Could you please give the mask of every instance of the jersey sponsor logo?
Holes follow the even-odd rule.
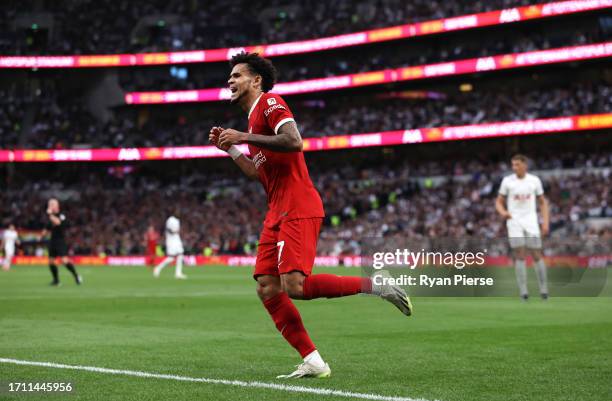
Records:
[[[258,169],[265,161],[266,163],[266,158],[264,154],[261,151],[255,155],[253,159],[254,165],[255,163],[255,168]]]
[[[276,99],[274,98],[268,98],[267,101],[268,105],[270,105],[271,106],[276,104]]]
[[[275,104],[264,111],[264,114],[266,117],[275,110],[280,109],[286,110],[284,109],[286,109],[283,105],[279,104]],[[267,99],[270,100],[275,100],[273,99]]]
[[[531,199],[531,194],[514,194],[512,198],[516,201],[521,201],[519,202],[527,201]]]

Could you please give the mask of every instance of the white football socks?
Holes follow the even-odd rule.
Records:
[[[527,279],[527,272],[526,263],[525,259],[516,259],[515,264],[515,269],[517,281],[521,297],[522,296],[528,296]]]
[[[548,294],[547,277],[547,268],[543,259],[542,258],[535,264],[535,268],[539,286],[540,292],[542,294]]]
[[[178,255],[177,257],[175,274],[178,278],[178,276],[182,276],[183,259],[183,255]]]
[[[325,363],[319,353],[317,349],[309,354],[304,358],[304,362],[309,363],[316,366],[321,368],[325,366]]]
[[[155,267],[154,272],[157,275],[159,275],[162,270],[170,263],[172,262],[173,258],[171,257],[166,257],[159,265]]]

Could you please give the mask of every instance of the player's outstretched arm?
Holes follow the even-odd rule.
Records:
[[[222,132],[219,137],[219,142],[221,146],[226,146],[235,144],[248,143],[263,148],[279,152],[298,152],[302,151],[303,143],[301,136],[297,128],[296,122],[288,121],[279,128],[277,134],[273,136],[269,135],[261,135],[241,132],[233,129],[227,129]]]
[[[226,130],[220,127],[213,127],[210,131],[209,138],[210,142],[218,148],[228,153],[244,174],[250,178],[256,180],[258,179],[258,174],[253,161],[242,153],[235,147],[231,144],[220,144],[220,134]]]

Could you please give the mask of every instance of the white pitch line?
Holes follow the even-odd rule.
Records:
[[[203,378],[154,373],[149,372],[113,369],[99,367],[61,364],[57,363],[21,360],[6,358],[0,358],[0,363],[31,366],[36,366],[61,369],[76,370],[117,375],[151,378],[190,382],[194,382],[232,386],[268,389],[298,393],[304,393],[331,396],[380,401],[430,401],[425,399],[416,399],[405,397],[377,395],[379,394],[348,392],[340,390],[329,389],[261,382],[257,381],[249,381]]]

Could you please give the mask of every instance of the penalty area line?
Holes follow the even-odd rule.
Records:
[[[377,401],[430,401],[425,399],[418,399],[396,396],[389,396],[367,393],[361,393],[315,387],[311,387],[252,381],[248,381],[191,377],[185,376],[138,371],[105,368],[100,367],[62,364],[58,363],[21,360],[8,358],[0,358],[0,363],[51,368],[84,371],[106,374],[159,379],[210,384],[249,388],[255,388],[275,390],[296,393],[300,393],[342,397],[356,399],[372,400]]]

